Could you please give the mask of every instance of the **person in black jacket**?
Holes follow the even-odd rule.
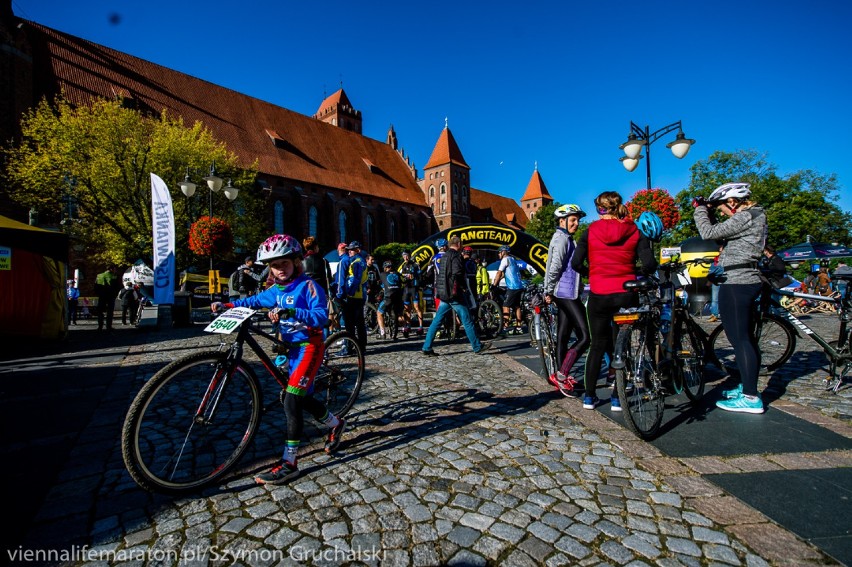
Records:
[[[303,241],[303,248],[305,252],[303,263],[304,272],[325,290],[327,297],[329,292],[329,283],[332,279],[331,271],[328,261],[319,255],[319,246],[314,236],[308,236]]]
[[[767,243],[764,247],[764,257],[760,261],[758,267],[772,284],[776,288],[786,287],[793,281],[786,275],[786,266],[783,260],[777,255],[774,247]]]
[[[474,353],[480,354],[492,347],[491,342],[481,343],[475,332],[475,328],[466,303],[464,292],[467,287],[464,262],[459,252],[461,243],[459,237],[452,237],[449,242],[449,248],[444,254],[441,260],[440,267],[435,283],[436,296],[440,300],[440,304],[427,332],[422,351],[424,355],[433,356],[437,355],[432,348],[432,344],[444,318],[452,309],[459,318],[470,342]]]

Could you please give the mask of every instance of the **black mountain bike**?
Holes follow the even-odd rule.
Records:
[[[277,367],[254,337],[261,336],[274,342],[282,353],[289,345],[259,327],[260,321],[251,309],[235,308],[222,314],[205,329],[217,333],[237,332],[236,339],[229,344],[223,341],[218,350],[193,353],[170,363],[148,380],[132,402],[123,423],[121,444],[124,463],[133,480],[146,490],[174,494],[195,490],[218,481],[231,470],[252,442],[264,410],[261,385],[253,366],[243,359],[244,346],[248,346],[281,389],[279,399],[283,405],[288,369]],[[326,404],[330,412],[342,417],[351,409],[361,388],[364,372],[364,357],[355,340],[345,330],[329,336],[325,341],[325,352],[314,383],[314,397]]]
[[[658,435],[668,395],[683,392],[693,404],[702,398],[705,386],[703,377],[706,355],[707,335],[695,320],[687,307],[686,294],[677,274],[685,271],[689,264],[707,265],[713,260],[702,258],[683,262],[676,256],[658,268],[666,281],[662,282],[654,277],[624,283],[625,290],[639,292],[640,307],[622,311],[613,318],[619,327],[612,366],[616,371],[616,386],[626,426],[640,438],[650,439]]]

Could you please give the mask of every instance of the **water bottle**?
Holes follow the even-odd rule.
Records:
[[[672,311],[671,310],[671,306],[668,302],[662,305],[661,315],[660,330],[664,335],[667,334],[670,328]]]

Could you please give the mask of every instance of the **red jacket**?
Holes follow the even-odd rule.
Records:
[[[576,268],[588,257],[589,270],[580,271],[588,273],[591,292],[597,295],[624,293],[623,282],[636,279],[637,259],[641,260],[643,273],[652,273],[657,264],[649,241],[643,237],[632,220],[601,219],[593,222],[581,238],[572,261],[572,267]]]

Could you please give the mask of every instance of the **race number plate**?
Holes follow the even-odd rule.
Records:
[[[243,307],[234,307],[223,313],[208,325],[204,330],[205,332],[225,334],[229,334],[239,327],[241,323],[253,315],[255,310]]]

